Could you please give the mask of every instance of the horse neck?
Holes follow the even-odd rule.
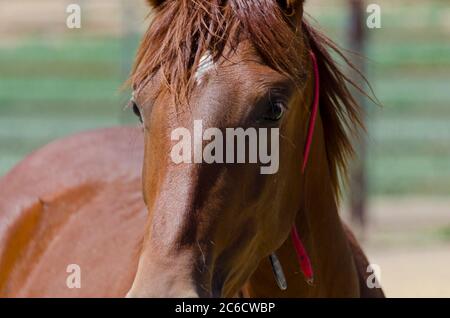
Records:
[[[351,250],[338,212],[338,208],[335,197],[335,190],[331,180],[328,159],[326,153],[324,132],[320,118],[317,123],[317,130],[311,152],[309,166],[305,174],[305,185],[302,192],[303,194],[302,205],[296,219],[296,225],[310,257],[315,275],[314,287],[306,286],[301,276],[297,278],[302,281],[302,292],[309,294],[324,296],[352,296],[355,291],[359,291],[359,287],[356,270]],[[291,262],[295,262],[295,255],[287,259]],[[292,249],[290,239],[288,245]]]
[[[254,297],[350,297],[359,295],[359,288],[357,274],[352,255],[339,215],[329,171],[324,140],[324,135],[320,118],[318,118],[314,140],[311,150],[308,166],[304,176],[305,180],[302,192],[302,204],[298,212],[295,223],[302,241],[305,246],[311,260],[315,278],[313,286],[309,286],[306,282],[299,267],[299,263],[290,236],[276,253],[285,272],[288,285],[288,290],[280,291],[275,282],[269,260],[263,260],[245,288],[246,295]]]

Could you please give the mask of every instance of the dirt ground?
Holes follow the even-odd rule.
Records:
[[[45,38],[50,39],[63,36],[78,36],[82,35],[97,36],[119,36],[134,29],[143,31],[147,25],[146,16],[150,13],[145,0],[97,0],[93,1],[83,0],[74,1],[66,0],[24,0],[18,1],[0,0],[0,30],[1,46],[13,45],[21,40],[33,37]],[[66,20],[69,15],[66,11],[68,5],[74,3],[79,4],[81,8],[81,29],[75,30],[67,29]]]
[[[378,264],[381,268],[380,280],[387,297],[450,297],[450,243],[436,246],[409,247],[386,249],[388,250],[376,249],[366,249],[372,263]]]
[[[450,199],[444,198],[406,198],[381,198],[373,200],[370,205],[370,221],[365,235],[358,234],[371,263],[379,265],[381,270],[380,281],[388,297],[450,297],[450,240],[449,236],[450,222]]]

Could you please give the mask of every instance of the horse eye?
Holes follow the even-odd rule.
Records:
[[[135,102],[133,100],[132,102],[132,109],[134,114],[138,117],[140,122],[143,123],[143,119],[139,108]]]
[[[275,121],[280,121],[283,116],[285,112],[286,107],[282,101],[271,101],[270,104],[270,108],[265,118],[266,120]]]

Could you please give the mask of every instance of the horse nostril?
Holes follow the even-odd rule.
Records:
[[[215,289],[215,287],[212,291],[211,296],[213,298],[221,298],[222,296],[222,288],[220,289]]]
[[[204,298],[219,298],[223,297],[223,283],[221,282],[215,282],[214,279],[211,285],[203,283],[197,281],[196,285],[196,289],[199,297]]]
[[[211,291],[211,297],[215,298],[219,298],[223,297],[224,281],[222,275],[218,275],[216,274],[213,279]]]

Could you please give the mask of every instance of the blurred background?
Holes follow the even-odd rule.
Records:
[[[450,297],[450,3],[446,0],[374,0],[381,8],[381,29],[360,28],[369,16],[365,7],[373,1],[330,0],[314,0],[307,3],[306,10],[321,28],[342,47],[359,51],[366,56],[365,60],[354,57],[354,62],[364,69],[383,107],[366,103],[368,136],[358,147],[359,154],[342,213],[358,235],[371,261],[381,267],[380,279],[387,295],[391,297]],[[15,0],[0,0],[0,177],[32,151],[54,140],[80,131],[123,124],[136,124],[136,120],[124,106],[131,95],[120,89],[129,72],[140,37],[148,24],[148,10],[144,0]],[[66,8],[71,3],[80,4],[82,9],[82,29],[66,28]]]

